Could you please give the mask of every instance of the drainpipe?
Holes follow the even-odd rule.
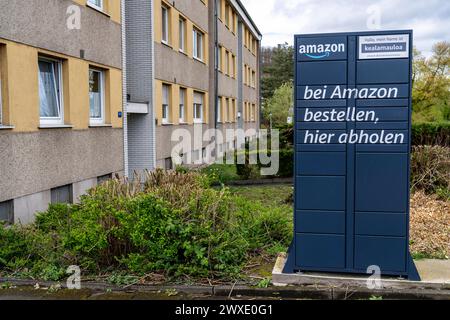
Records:
[[[214,61],[215,69],[215,80],[214,78],[215,84],[214,96],[215,100],[214,102],[215,108],[215,120],[214,118],[215,127],[213,128],[217,129],[218,127],[218,119],[217,115],[218,111],[218,86],[219,68],[218,63],[219,59],[219,55],[218,30],[218,9],[219,1],[215,0],[214,13],[214,24],[215,28],[214,32],[215,54],[215,63]]]
[[[123,121],[123,140],[124,148],[123,146],[124,166],[124,173],[125,177],[129,177],[128,149],[128,135],[127,106],[127,76],[126,67],[127,63],[126,46],[126,23],[125,0],[121,0],[121,4],[122,38],[122,93],[123,115],[122,113]]]

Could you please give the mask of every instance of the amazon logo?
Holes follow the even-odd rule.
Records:
[[[334,53],[345,53],[345,43],[335,43],[333,44],[317,44],[299,45],[299,53],[304,55],[312,59],[321,59],[330,57]]]

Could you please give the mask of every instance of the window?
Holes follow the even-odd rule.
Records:
[[[198,30],[199,29],[194,28],[193,31],[193,57],[197,59],[203,61],[203,33]]]
[[[112,174],[108,174],[106,175],[105,175],[97,177],[97,184],[100,185],[110,180],[111,180],[113,175]]]
[[[51,203],[54,204],[59,204],[64,203],[68,204],[73,203],[73,201],[72,184],[68,185],[51,189]]]
[[[217,3],[217,12],[218,18],[222,20],[222,0],[218,0]]]
[[[244,84],[246,85],[248,84],[247,80],[248,82],[248,69],[246,64],[244,67],[244,73],[245,71],[244,76]]]
[[[2,70],[1,59],[0,62],[0,125],[1,127],[4,123],[3,118],[3,109],[2,92]],[[2,48],[0,43],[0,59],[2,51],[1,53]]]
[[[230,120],[230,99],[228,98],[225,99],[226,105],[225,105],[226,121],[229,122]]]
[[[225,24],[228,28],[230,25],[230,6],[227,4],[225,4]]]
[[[89,86],[90,108],[90,120],[91,124],[104,124],[104,91],[105,93],[104,86],[104,75],[103,71],[98,70],[94,69],[89,69]]]
[[[99,10],[103,11],[103,0],[88,0],[87,4],[88,3],[91,6]]]
[[[194,92],[194,122],[197,123],[202,123],[203,121],[203,110],[204,98],[204,94],[199,92]]]
[[[231,118],[231,122],[235,122],[236,120],[236,103],[235,99],[233,99],[231,100],[232,106],[232,111],[231,109],[232,114]]]
[[[233,10],[231,13],[232,20],[231,18],[232,25],[231,26],[231,30],[233,34],[236,34],[236,23],[237,17]]]
[[[186,89],[182,88],[180,88],[180,95],[179,100],[180,98],[179,107],[179,121],[180,123],[184,123],[186,119],[185,118],[185,113],[186,95]]]
[[[13,224],[14,222],[14,202],[13,200],[9,200],[9,201],[0,202],[0,222],[4,221],[5,222],[9,224]]]
[[[219,122],[219,124],[222,120],[222,98],[220,97],[218,97],[217,104],[217,122]]]
[[[167,124],[169,123],[170,111],[170,86],[165,84],[163,84],[162,89],[162,95],[163,93],[162,100],[163,98],[162,105],[162,122],[163,124]]]
[[[255,88],[256,86],[256,72],[254,71],[252,71],[252,87]]]
[[[165,170],[173,170],[173,162],[171,157],[167,158],[165,158],[164,162]]]
[[[230,71],[229,52],[227,51],[225,51],[225,71],[227,75],[230,75]]]
[[[234,79],[236,76],[236,56],[234,55],[232,55],[231,71],[231,75]]]
[[[185,52],[186,42],[186,21],[184,18],[180,18],[179,23],[179,49],[181,52]]]
[[[64,119],[62,103],[62,65],[61,61],[52,59],[43,58],[39,58],[38,64],[39,68],[39,86],[40,108],[40,114],[41,124],[62,124]]]
[[[222,48],[223,50],[222,46],[219,46],[218,49],[218,56],[217,60],[218,68],[219,71],[222,71]]]
[[[169,8],[163,5],[162,8],[162,42],[166,44],[170,43],[169,42],[169,35],[170,31],[169,22]]]

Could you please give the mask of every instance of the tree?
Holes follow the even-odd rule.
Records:
[[[417,122],[432,121],[450,121],[450,76],[449,72],[450,68],[450,42],[437,42],[433,47],[433,53],[431,57],[427,59],[421,55],[420,51],[414,50],[413,81],[413,120]]]
[[[268,99],[264,102],[264,111],[263,109],[265,119],[270,119],[270,114],[271,116],[273,125],[276,126],[286,125],[288,117],[293,117],[293,86],[292,82],[287,82],[278,87],[274,92],[273,96]]]
[[[294,77],[294,48],[286,43],[274,48],[263,48],[262,53],[263,58],[261,88],[263,101],[270,98],[274,94],[275,90],[285,83],[288,82],[292,82]]]

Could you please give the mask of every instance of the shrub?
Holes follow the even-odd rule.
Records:
[[[291,147],[287,149],[281,149],[280,151],[279,160],[280,166],[278,176],[281,177],[293,177],[294,175],[294,151]]]
[[[89,191],[79,204],[50,206],[47,212],[39,214],[34,225],[28,227],[16,226],[9,228],[0,225],[0,270],[12,271],[46,280],[57,280],[65,276],[65,269],[70,265],[79,265],[85,274],[96,274],[111,271],[121,274],[131,273],[137,275],[153,272],[163,272],[169,276],[189,275],[194,276],[223,277],[235,276],[240,272],[248,257],[257,251],[275,244],[288,243],[291,234],[290,213],[278,208],[272,209],[255,202],[233,196],[227,188],[214,189],[209,186],[209,180],[206,176],[193,172],[185,173],[157,171],[145,174],[143,181],[111,180]]]
[[[450,148],[435,146],[418,146],[413,148],[411,163],[411,183],[413,189],[421,189],[428,193],[434,193],[440,190],[450,189]]]
[[[412,145],[416,146],[427,145],[437,145],[446,147],[450,147],[450,122],[440,122],[436,123],[420,123],[412,125]]]

